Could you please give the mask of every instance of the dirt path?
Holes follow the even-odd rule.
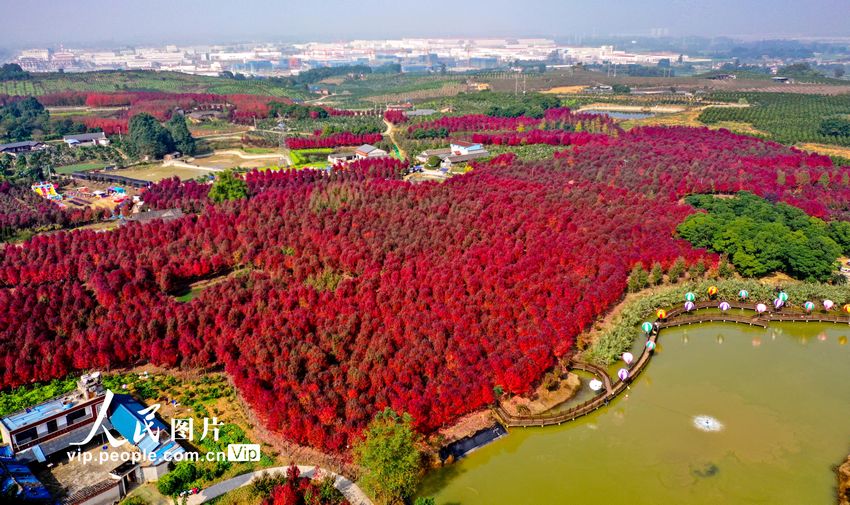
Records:
[[[224,169],[218,168],[191,164],[187,162],[180,160],[169,160],[163,162],[162,167],[179,167],[203,171],[208,172],[222,172]]]
[[[384,122],[387,127],[383,134],[383,135],[388,137],[398,151],[398,152],[402,159],[407,159],[407,152],[403,151],[395,139],[395,129],[394,125],[390,122],[384,118]]]

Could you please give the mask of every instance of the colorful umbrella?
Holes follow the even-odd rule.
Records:
[[[815,304],[814,303],[810,301],[806,301],[803,306],[806,312],[812,312],[815,306]]]
[[[596,391],[600,391],[603,387],[603,382],[597,379],[593,379],[588,384],[591,390]]]
[[[620,368],[617,374],[618,378],[622,381],[626,381],[629,377],[629,371],[624,368]]]
[[[685,300],[689,302],[693,302],[696,300],[696,296],[693,292],[689,292],[685,294]]]
[[[827,299],[823,301],[823,305],[825,310],[831,310],[834,305],[834,302],[830,300]]]
[[[773,303],[774,307],[778,310],[779,309],[783,306],[785,302],[782,299],[778,298],[773,301]]]
[[[850,313],[850,304],[847,304],[843,306],[843,308],[844,312],[849,313]]]
[[[656,313],[657,318],[660,319],[666,319],[667,315],[666,311],[662,309],[658,309]]]
[[[742,289],[738,294],[740,299],[745,300],[743,299],[747,299],[749,295],[748,291]]]
[[[720,303],[718,307],[720,310],[725,312],[731,308],[731,305],[727,302],[724,301]]]
[[[787,302],[789,297],[787,293],[783,291],[780,291],[776,297],[784,302]]]
[[[648,340],[645,345],[647,350],[652,351],[654,351],[656,347],[656,343],[653,341],[652,340]]]
[[[633,354],[629,352],[625,352],[622,356],[623,361],[629,366],[632,362],[634,358]]]
[[[684,307],[685,311],[689,312],[694,310],[695,308],[695,304],[691,301],[687,301],[684,305]]]
[[[648,335],[652,333],[653,329],[653,327],[652,323],[648,322],[644,322],[642,325],[642,329],[644,333]]]
[[[765,304],[761,303],[760,303],[756,305],[756,311],[761,314],[767,311],[767,308]]]
[[[710,286],[707,291],[710,297],[711,296],[715,296],[718,292],[718,288],[715,286]]]

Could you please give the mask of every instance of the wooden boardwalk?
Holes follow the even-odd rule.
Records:
[[[540,427],[557,425],[574,420],[605,406],[618,395],[625,391],[631,383],[648,365],[654,353],[644,348],[638,360],[630,367],[628,380],[614,383],[604,368],[586,362],[572,362],[571,368],[592,373],[602,380],[605,387],[605,392],[566,411],[551,415],[519,416],[511,415],[498,404],[492,408],[505,427]],[[820,311],[808,314],[787,309],[749,316],[745,315],[724,313],[696,313],[701,309],[717,308],[717,300],[695,303],[695,311],[687,312],[681,307],[668,310],[666,320],[657,322],[659,331],[650,336],[649,340],[657,342],[660,330],[673,327],[712,322],[734,323],[766,328],[770,322],[805,322],[850,324],[850,317],[831,314]],[[755,311],[755,304],[736,302],[728,302],[733,309],[741,309]]]

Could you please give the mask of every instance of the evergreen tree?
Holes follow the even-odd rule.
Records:
[[[672,265],[668,271],[668,277],[670,281],[674,283],[678,281],[684,274],[686,270],[686,264],[684,258],[678,257]]]
[[[196,142],[189,130],[183,115],[175,113],[166,124],[166,127],[169,131],[173,139],[176,149],[185,155],[194,155],[197,149]]]
[[[647,287],[649,280],[648,274],[641,263],[637,263],[632,270],[628,279],[628,290],[631,292],[637,292]]]
[[[663,281],[663,268],[659,262],[654,263],[650,274],[649,281],[650,285],[660,285]]]
[[[128,146],[130,151],[138,157],[148,157],[156,159],[162,157],[166,154],[174,151],[175,147],[173,139],[170,132],[165,128],[152,116],[145,113],[134,115],[130,120],[129,125],[129,133]]]

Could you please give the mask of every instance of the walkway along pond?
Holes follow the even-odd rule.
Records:
[[[710,322],[724,322],[742,324],[766,328],[769,322],[808,322],[850,324],[850,316],[838,316],[827,312],[809,313],[781,312],[778,308],[775,312],[757,313],[757,303],[727,302],[729,309],[736,309],[752,311],[757,315],[752,316],[721,313],[695,313],[707,309],[714,309],[718,307],[719,301],[693,302],[691,310],[683,308],[667,309],[665,318],[656,322],[655,329],[647,340],[653,344],[644,347],[640,357],[628,370],[628,378],[612,385],[613,381],[604,368],[589,363],[577,361],[570,364],[571,369],[587,371],[597,376],[604,384],[605,392],[564,412],[553,415],[519,416],[510,414],[498,404],[492,409],[505,427],[540,427],[557,425],[574,420],[607,405],[612,400],[627,389],[631,383],[646,367],[654,354],[654,349],[661,329]]]

